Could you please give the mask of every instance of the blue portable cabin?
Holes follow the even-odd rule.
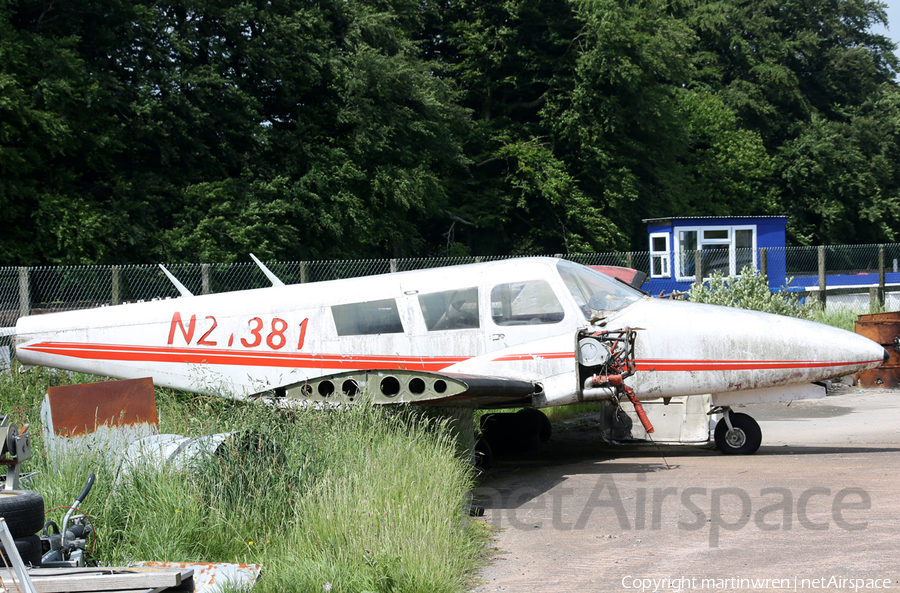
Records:
[[[644,219],[648,226],[650,259],[649,277],[642,287],[653,295],[687,291],[696,278],[695,268],[696,252],[700,248],[703,274],[707,279],[713,272],[720,272],[724,275],[737,275],[746,265],[760,269],[761,250],[765,249],[770,289],[778,289],[784,281],[786,270],[785,253],[787,216],[725,216],[719,217],[676,217]]]

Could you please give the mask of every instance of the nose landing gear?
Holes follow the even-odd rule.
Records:
[[[716,425],[714,433],[715,442],[720,452],[731,455],[743,455],[755,453],[761,445],[762,435],[760,426],[752,417],[746,414],[733,412],[730,407],[726,406],[712,411],[721,412],[723,416]]]

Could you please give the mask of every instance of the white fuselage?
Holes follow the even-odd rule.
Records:
[[[635,344],[636,373],[626,381],[641,399],[707,393],[723,393],[805,384],[878,366],[885,355],[881,346],[852,333],[813,322],[743,310],[648,298],[620,286],[598,301],[578,297],[565,271],[576,265],[549,258],[522,259],[130,304],[20,318],[16,331],[17,356],[21,362],[122,378],[152,377],[155,384],[191,391],[243,396],[350,370],[406,369],[529,381],[540,384],[543,392],[533,402],[540,407],[584,400],[576,370],[576,333],[591,328],[638,328]],[[598,303],[607,308],[600,313],[594,306]]]

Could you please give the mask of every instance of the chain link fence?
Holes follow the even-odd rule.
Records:
[[[159,266],[145,265],[122,266],[0,267],[0,328],[11,328],[20,316],[130,302],[178,297],[178,291]],[[866,313],[870,303],[870,289],[883,283],[885,308],[892,311],[898,308],[900,244],[876,245],[770,248],[756,257],[756,265],[767,268],[772,286],[781,286],[817,298],[824,281],[829,307],[852,307]],[[267,262],[268,268],[286,284],[314,282],[503,259],[499,257],[457,257],[299,262]],[[165,267],[193,294],[216,293],[265,287],[271,285],[264,273],[252,262],[229,264],[173,264]],[[614,252],[560,256],[582,264],[624,266],[649,273],[650,252]]]
[[[800,247],[785,247],[785,286],[824,301],[829,310],[849,310],[859,314],[879,309],[890,311],[900,310],[900,274],[897,269],[900,258],[900,244],[876,245]]]

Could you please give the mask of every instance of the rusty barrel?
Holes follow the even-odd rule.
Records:
[[[858,378],[859,384],[864,387],[877,387],[892,388],[897,386],[900,381],[900,345],[897,340],[900,336],[900,312],[883,313],[860,315],[855,323],[855,332],[880,344],[891,354],[887,363],[878,368],[859,373]]]

